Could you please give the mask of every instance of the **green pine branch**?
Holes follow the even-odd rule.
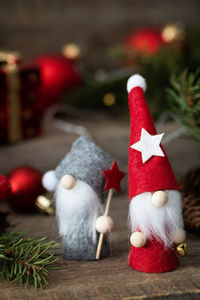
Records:
[[[197,72],[188,74],[185,70],[180,76],[176,77],[177,76],[172,76],[170,80],[171,87],[167,89],[168,100],[169,102],[169,106],[174,115],[175,119],[187,128],[193,137],[200,141],[200,71],[198,70]]]
[[[25,287],[32,283],[34,284],[35,288],[41,287],[42,288],[44,284],[48,284],[46,278],[48,274],[49,270],[58,268],[56,262],[58,259],[58,254],[51,252],[59,246],[53,241],[49,241],[44,237],[40,239],[36,239],[25,237],[28,231],[21,232],[14,230],[0,235],[0,272],[1,278],[5,278],[10,281],[14,282],[18,282],[25,285]]]

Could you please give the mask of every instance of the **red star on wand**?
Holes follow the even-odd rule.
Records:
[[[119,192],[121,192],[121,187],[120,182],[126,174],[126,173],[123,172],[119,170],[118,166],[116,161],[115,160],[112,164],[110,169],[108,170],[104,170],[103,173],[106,179],[106,183],[104,189],[104,191],[106,191],[112,188],[118,191]]]
[[[112,164],[110,169],[108,170],[104,170],[103,173],[106,179],[106,183],[104,188],[104,192],[105,191],[109,190],[104,213],[104,216],[108,216],[109,209],[112,197],[115,188],[118,192],[121,192],[120,180],[121,182],[122,178],[127,174],[119,170],[116,160]],[[96,259],[99,259],[102,247],[103,241],[104,233],[101,233],[99,239],[96,254]]]

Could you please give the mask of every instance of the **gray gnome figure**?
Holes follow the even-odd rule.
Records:
[[[54,171],[49,171],[43,175],[43,184],[46,189],[50,191],[55,191],[56,212],[59,228],[59,233],[63,239],[64,257],[69,260],[95,260],[99,234],[109,232],[113,227],[113,222],[110,217],[103,216],[102,195],[104,189],[105,179],[102,171],[110,168],[113,161],[112,157],[101,149],[88,137],[81,136],[74,142],[70,151],[62,160]],[[105,236],[100,258],[103,258],[109,255],[109,247],[107,237]]]

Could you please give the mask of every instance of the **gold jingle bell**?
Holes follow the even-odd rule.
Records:
[[[55,213],[55,211],[52,205],[52,200],[48,197],[45,195],[42,195],[38,196],[35,203],[37,207],[40,211],[45,213],[49,215],[54,215]]]
[[[188,250],[187,245],[186,243],[180,243],[182,244],[178,244],[176,248],[176,251],[179,256],[186,256],[188,254]]]

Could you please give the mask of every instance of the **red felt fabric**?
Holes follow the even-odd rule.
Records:
[[[143,163],[142,158],[141,152],[138,151],[129,147],[129,196],[130,200],[138,194],[145,192],[161,190],[168,189],[174,190],[178,190],[179,188],[166,154],[162,146],[161,147],[165,155],[164,157],[156,156],[152,156],[147,162]],[[151,114],[145,98],[143,90],[139,87],[134,87],[129,94],[130,125],[130,146],[139,141],[141,136],[141,131],[143,127],[149,134],[153,135],[157,134]]]
[[[179,263],[178,258],[173,247],[171,248],[165,248],[162,242],[160,242],[155,239],[151,240],[147,240],[147,242],[145,246],[141,248],[137,248],[133,246],[132,245],[130,250],[129,257],[129,265],[134,269],[138,271],[153,273],[159,273],[164,272],[171,271],[175,269],[179,266]]]
[[[106,179],[106,183],[104,189],[104,191],[106,191],[112,188],[118,190],[116,191],[121,192],[121,187],[120,182],[126,174],[126,173],[123,172],[119,170],[118,166],[116,161],[115,160],[112,164],[110,169],[108,170],[104,170],[103,173]]]

